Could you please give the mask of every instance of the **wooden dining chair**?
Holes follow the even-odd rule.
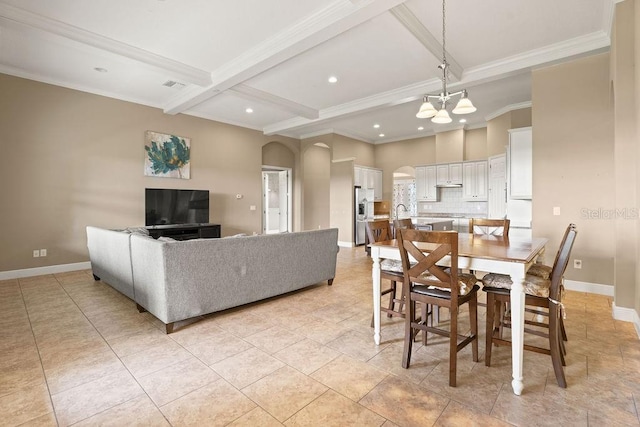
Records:
[[[415,227],[411,219],[410,218],[406,218],[404,219],[398,219],[394,220],[393,224],[394,226],[394,234],[395,238],[397,238],[398,232],[398,230],[403,229],[414,229]]]
[[[510,220],[505,218],[499,219],[473,218],[469,218],[469,233],[479,235],[497,235],[507,237],[509,236]]]
[[[404,347],[402,363],[403,368],[409,368],[411,357],[413,339],[418,331],[423,331],[425,346],[427,331],[449,338],[449,386],[456,387],[457,353],[469,344],[472,344],[472,356],[474,361],[478,361],[477,293],[479,289],[475,278],[467,275],[458,275],[458,233],[454,231],[424,231],[409,229],[400,229],[397,235],[404,275],[406,310]],[[426,317],[416,318],[416,301],[426,305],[434,305],[448,307],[450,311],[450,326],[448,330],[428,325]],[[459,334],[458,318],[460,306],[468,302],[471,332],[468,336]],[[450,256],[451,268],[444,268],[437,265],[442,259]],[[415,260],[415,264],[410,263]]]
[[[390,280],[390,287],[381,291],[381,298],[385,295],[389,294],[389,302],[388,307],[382,307],[381,311],[387,313],[387,317],[391,317],[395,316],[404,318],[404,300],[402,289],[398,294],[398,282],[402,283],[404,279],[401,261],[386,259],[381,261],[381,269],[380,276],[381,280]],[[387,220],[380,220],[376,221],[371,221],[367,222],[365,227],[368,239],[370,243],[392,240],[393,238],[389,221]],[[373,318],[371,324],[373,325]]]
[[[562,325],[564,310],[562,303],[563,290],[563,276],[567,267],[577,232],[575,224],[570,224],[558,252],[549,279],[529,274],[525,277],[525,306],[531,306],[547,309],[549,318],[548,324],[530,320],[525,320],[525,332],[548,338],[549,348],[525,344],[523,349],[550,355],[558,385],[563,388],[567,386],[563,368],[565,364]],[[485,365],[490,367],[492,345],[511,345],[511,342],[502,337],[499,330],[500,326],[507,327],[511,326],[506,314],[500,314],[500,307],[510,302],[510,290],[512,283],[509,276],[497,274],[488,274],[483,278],[484,290],[487,294],[486,337],[485,358]],[[527,326],[538,327],[543,329],[533,329]]]

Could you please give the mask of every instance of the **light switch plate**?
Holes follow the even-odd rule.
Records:
[[[560,207],[553,207],[553,215],[555,216],[559,216],[561,213]]]

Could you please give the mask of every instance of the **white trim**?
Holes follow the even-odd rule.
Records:
[[[338,246],[341,247],[345,247],[350,248],[355,247],[355,246],[354,242],[338,241]]]
[[[492,120],[506,113],[517,110],[532,107],[532,101],[523,102],[506,106],[486,116],[485,119],[487,121]]]
[[[203,119],[207,120],[226,124],[244,128],[257,131],[261,131],[261,128],[251,125],[243,123],[233,120],[214,116],[206,113],[207,112],[191,111],[186,111],[181,114],[183,114]]]
[[[613,302],[612,311],[612,315],[615,320],[618,320],[633,323],[639,338],[640,338],[640,317],[637,311],[631,308],[617,307]]]
[[[0,280],[5,280],[28,277],[59,273],[82,270],[86,270],[91,268],[91,263],[88,261],[69,264],[64,264],[48,266],[16,270],[4,271],[0,272]]]
[[[131,59],[152,67],[177,79],[182,80],[201,86],[209,85],[212,80],[210,73],[192,66],[173,60],[116,40],[55,20],[9,5],[0,2],[0,17],[42,31],[46,34],[53,34],[117,55]]]
[[[175,114],[180,113],[262,73],[375,17],[404,2],[406,0],[372,0],[355,3],[336,0],[327,6],[310,15],[251,48],[212,72],[213,80],[210,85],[197,91],[176,97],[166,104],[164,112],[168,114]]]
[[[310,119],[317,119],[319,116],[319,110],[307,106],[252,87],[244,84],[239,84],[228,90],[229,91],[243,98],[254,101],[262,102],[298,116],[301,116]]]
[[[391,9],[390,12],[426,49],[439,61],[441,61],[443,48],[438,39],[434,36],[405,4],[401,4]],[[451,76],[455,78],[451,81],[461,80],[463,69],[459,63],[447,51],[447,61],[449,65],[448,69]]]
[[[564,283],[565,289],[575,291],[584,292],[602,295],[610,296],[614,296],[614,286],[610,285],[601,284],[578,281],[564,279]]]
[[[315,137],[320,136],[331,134],[333,134],[333,130],[332,128],[329,128],[325,129],[314,132],[303,134],[302,133],[298,139],[302,140]]]
[[[355,161],[356,157],[346,157],[348,158],[334,159],[330,161],[333,163],[340,163],[344,162]]]

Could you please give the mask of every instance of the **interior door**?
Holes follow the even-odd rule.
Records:
[[[504,218],[507,213],[507,207],[506,168],[506,157],[503,153],[502,155],[494,156],[489,158],[488,202],[488,218]]]

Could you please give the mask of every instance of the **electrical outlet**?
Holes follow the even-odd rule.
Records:
[[[577,269],[581,269],[582,267],[582,261],[579,259],[574,259],[574,268]]]
[[[46,257],[47,255],[47,249],[40,249],[40,257]]]
[[[553,207],[553,214],[554,216],[558,216],[561,215],[561,211],[560,207]]]
[[[40,256],[40,251],[36,249],[37,250],[33,250],[33,257],[36,258]]]

